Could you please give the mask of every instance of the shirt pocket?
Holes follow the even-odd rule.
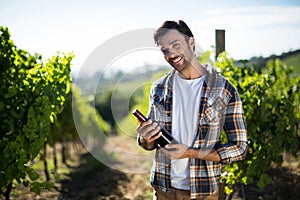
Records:
[[[159,123],[162,127],[164,123],[171,123],[172,118],[171,117],[171,111],[168,111],[165,107],[165,105],[162,101],[160,104],[156,103],[153,107],[153,117],[152,119],[158,123]]]
[[[226,104],[223,98],[221,97],[209,97],[207,103],[206,107],[204,109],[204,124],[213,125],[219,125],[222,120],[222,117],[226,107]]]

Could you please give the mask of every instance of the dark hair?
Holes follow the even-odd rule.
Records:
[[[174,29],[183,34],[183,35],[186,39],[187,43],[190,37],[194,37],[191,31],[185,22],[181,20],[177,21],[165,21],[154,33],[154,40],[157,45],[158,45],[158,39],[162,36],[166,34],[169,30]]]

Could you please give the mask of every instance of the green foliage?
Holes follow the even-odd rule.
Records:
[[[73,118],[72,111],[72,96],[73,92],[71,91],[73,90],[72,86],[70,91],[67,95],[65,99],[64,109],[61,113],[57,114],[57,119],[51,126],[50,133],[47,139],[48,143],[53,146],[55,143],[60,142],[64,142],[67,140],[73,140],[77,139],[77,134]]]
[[[212,59],[211,58],[211,53],[213,52],[209,51],[206,51],[204,52],[196,58],[198,59],[200,63],[203,63],[212,65],[214,64]]]
[[[216,65],[224,76],[228,78],[231,83],[236,87],[242,99],[248,133],[248,153],[246,159],[240,162],[236,162],[226,166],[222,175],[222,179],[227,185],[224,190],[228,193],[232,192],[231,186],[239,182],[247,184],[257,181],[257,185],[261,188],[267,185],[271,180],[266,171],[273,165],[280,167],[283,161],[282,152],[287,152],[296,155],[297,151],[297,138],[296,126],[300,118],[299,95],[300,79],[291,79],[290,75],[292,72],[291,68],[287,66],[278,59],[269,62],[264,70],[253,69],[255,67],[235,67],[233,59],[228,58],[225,52],[218,57]]]
[[[79,88],[73,85],[72,96],[73,115],[76,126],[77,131],[81,133],[86,133],[88,137],[88,135],[94,135],[94,137],[99,138],[99,131],[97,130],[101,130],[106,134],[110,132],[111,128],[109,124],[107,123],[90,103],[88,97],[81,96],[81,92]]]
[[[0,187],[2,192],[8,184],[14,180],[25,185],[31,184],[34,191],[38,191],[38,185],[48,186],[48,183],[40,183],[37,181],[37,174],[30,169],[26,164],[37,156],[41,149],[49,133],[50,124],[54,122],[58,113],[62,111],[66,97],[70,90],[71,83],[70,72],[71,62],[74,56],[72,53],[68,54],[59,53],[43,63],[41,55],[37,54],[32,55],[25,51],[16,47],[10,38],[9,30],[0,26],[0,78],[1,82],[0,89],[0,119],[1,123],[0,128],[0,155],[1,159],[0,168]]]

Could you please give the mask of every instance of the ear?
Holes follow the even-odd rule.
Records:
[[[195,50],[195,42],[194,37],[190,37],[189,40],[189,44],[190,50],[191,48],[194,52]]]

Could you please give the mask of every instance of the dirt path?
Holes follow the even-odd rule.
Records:
[[[58,199],[74,199],[72,200],[93,199],[147,199],[147,190],[151,191],[150,185],[147,184],[148,180],[148,174],[126,174],[122,172],[108,167],[102,164],[97,160],[89,154],[83,154],[81,159],[82,163],[80,166],[73,170],[71,174],[69,175],[69,179],[65,179],[61,181],[61,187],[62,191]]]
[[[50,191],[44,191],[39,196],[29,191],[30,189],[21,185],[16,185],[11,195],[11,199],[24,200],[55,200],[103,200],[110,199],[119,200],[132,199],[139,200],[152,198],[152,188],[149,182],[149,172],[152,160],[150,159],[148,163],[143,157],[142,160],[134,160],[133,156],[121,157],[122,151],[135,155],[142,152],[133,145],[136,141],[132,138],[127,138],[125,143],[123,137],[114,136],[109,138],[110,145],[105,145],[104,149],[105,149],[107,155],[112,155],[114,162],[105,164],[112,164],[112,166],[107,166],[101,162],[83,148],[74,147],[73,145],[69,145],[71,152],[69,159],[70,166],[68,167],[60,164],[59,168],[62,169],[59,173],[60,179]],[[44,175],[42,170],[40,170],[40,176],[43,177]],[[52,159],[48,158],[49,166]],[[68,168],[67,172],[63,172],[65,168]],[[116,144],[122,144],[111,146],[111,143]],[[136,169],[138,173],[133,173]],[[1,200],[4,198],[0,197]]]

